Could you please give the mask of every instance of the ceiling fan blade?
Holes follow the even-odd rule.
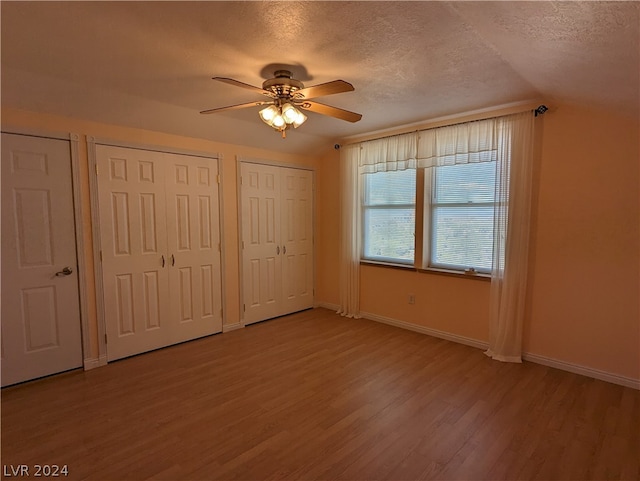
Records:
[[[352,122],[356,122],[363,118],[361,114],[330,106],[320,103],[312,101],[305,101],[297,106],[301,108],[317,113]]]
[[[215,113],[232,110],[240,109],[249,107],[265,105],[274,103],[271,101],[260,101],[256,102],[252,102],[223,107],[210,109],[199,112],[202,114],[208,114]]]
[[[355,90],[352,84],[342,80],[337,80],[312,86],[295,91],[293,95],[295,99],[309,99],[334,94],[345,92],[353,91]]]
[[[252,85],[241,82],[234,79],[221,77],[214,77],[211,79],[218,81],[253,91],[260,94],[275,98],[275,94],[271,92],[258,87],[252,86]]]

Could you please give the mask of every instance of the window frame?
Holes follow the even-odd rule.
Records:
[[[483,268],[452,264],[434,263],[432,259],[432,250],[434,230],[433,221],[435,208],[442,206],[465,207],[490,207],[495,211],[496,201],[486,202],[462,203],[435,203],[436,166],[433,167],[420,167],[412,170],[416,170],[416,189],[415,204],[395,204],[383,206],[365,204],[366,194],[366,182],[363,182],[363,188],[361,201],[362,229],[362,247],[361,262],[394,267],[394,266],[411,267],[422,271],[450,273],[457,275],[469,275],[476,277],[488,278],[493,268]],[[366,210],[373,208],[411,208],[415,208],[414,239],[414,258],[413,262],[401,259],[375,256],[365,256],[366,238],[365,220]],[[377,173],[369,173],[363,175],[374,175]]]
[[[429,169],[429,182],[430,186],[429,195],[425,195],[425,201],[429,205],[423,210],[426,217],[425,222],[429,230],[428,235],[424,234],[424,242],[427,247],[424,251],[428,253],[428,260],[424,264],[426,268],[440,269],[470,273],[484,274],[486,275],[491,274],[492,266],[486,268],[477,266],[469,266],[461,264],[436,263],[433,258],[435,242],[434,238],[437,232],[434,227],[435,212],[437,208],[442,207],[468,208],[471,209],[481,207],[490,208],[492,211],[492,225],[495,220],[495,185],[494,188],[494,196],[492,201],[478,202],[436,202],[436,185],[438,169],[444,167],[451,167],[447,166],[436,166]],[[473,163],[473,165],[492,163],[496,161],[486,161],[488,162]],[[493,237],[491,240],[491,250],[493,250]],[[462,165],[470,165],[468,164],[459,164]]]
[[[398,265],[412,267],[416,266],[417,256],[417,231],[416,226],[419,213],[417,178],[416,176],[416,189],[415,202],[411,204],[401,204],[397,203],[389,204],[366,204],[368,186],[366,180],[363,179],[362,186],[362,192],[360,205],[361,211],[361,225],[362,233],[361,240],[362,244],[361,261],[379,264]],[[366,225],[367,211],[380,210],[386,211],[391,210],[405,210],[408,209],[413,209],[414,213],[413,248],[413,260],[396,258],[383,256],[365,256],[368,243],[366,233],[367,232]],[[384,172],[366,173],[361,175],[367,176],[398,171],[382,171]],[[420,169],[403,169],[417,172]]]

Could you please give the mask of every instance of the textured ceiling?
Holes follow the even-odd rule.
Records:
[[[616,109],[631,115],[639,115],[639,4],[635,2],[272,2],[2,2],[1,7],[2,105],[294,153],[311,153],[348,136],[507,103],[541,98],[550,103],[563,101]],[[260,95],[209,79],[224,75],[259,87],[278,65],[286,65],[308,86],[341,78],[355,85],[356,91],[320,98],[321,102],[362,113],[364,119],[354,124],[310,113],[308,122],[282,140],[277,133],[260,122],[255,108],[203,116],[199,110],[264,99]]]

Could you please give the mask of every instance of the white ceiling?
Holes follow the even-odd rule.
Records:
[[[244,2],[1,2],[2,105],[294,153],[312,153],[348,136],[492,106],[540,98],[551,104],[561,101],[616,109],[635,116],[639,110],[639,35],[640,4],[633,2],[339,2]],[[361,113],[363,120],[354,124],[310,113],[307,123],[283,139],[259,120],[256,108],[202,116],[199,110],[265,99],[258,94],[209,79],[213,76],[231,77],[258,87],[277,67],[286,65],[308,86],[341,78],[355,85],[355,91],[318,99],[324,103]]]

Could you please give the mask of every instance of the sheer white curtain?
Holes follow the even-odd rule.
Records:
[[[490,343],[486,354],[497,360],[521,363],[521,341],[525,302],[527,274],[533,153],[533,137],[534,117],[531,111],[523,113],[432,129],[346,146],[341,153],[342,231],[341,262],[341,304],[339,313],[349,317],[359,317],[359,265],[361,253],[362,225],[361,214],[362,174],[419,167],[424,168],[479,162],[496,162],[496,204],[494,214],[494,244],[490,299]]]
[[[530,111],[512,115],[429,130],[420,132],[418,144],[418,167],[434,167],[475,162],[496,161],[496,186],[494,216],[493,251],[490,299],[490,331],[489,348],[485,354],[497,360],[511,362],[521,362],[521,343],[526,291],[531,197],[534,115]]]
[[[359,173],[360,145],[355,144],[342,147],[340,157],[341,227],[340,266],[340,306],[338,313],[346,317],[359,318],[359,311],[361,234],[361,215],[360,200],[361,182]]]
[[[416,167],[416,132],[345,146],[341,151],[341,238],[340,261],[340,305],[338,313],[346,317],[360,318],[360,262],[362,250],[362,229],[361,206],[363,174],[376,172],[402,170]]]
[[[431,167],[492,161],[496,161],[497,131],[497,119],[493,118],[484,120],[448,126],[427,130],[420,131],[418,138],[417,163],[418,167]]]
[[[494,258],[491,281],[490,304],[490,331],[489,348],[485,353],[494,359],[507,362],[521,362],[522,344],[522,328],[524,319],[529,246],[534,130],[534,117],[531,111],[498,118],[499,141],[497,150],[496,181],[496,201],[494,215]]]
[[[361,143],[360,168],[360,174],[391,171],[404,170],[416,167],[417,133],[413,132],[411,133],[388,137]]]

